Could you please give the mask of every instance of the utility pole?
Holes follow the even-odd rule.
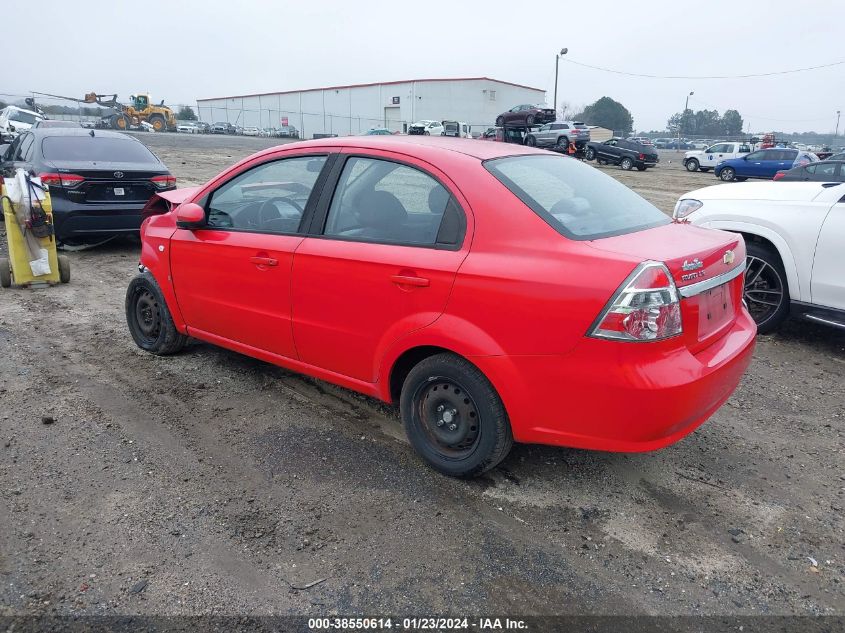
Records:
[[[834,138],[838,137],[838,131],[840,119],[840,111],[838,110],[836,112],[837,116],[837,120],[835,132]]]
[[[557,117],[557,112],[558,104],[557,100],[558,94],[558,78],[559,60],[561,56],[567,54],[568,50],[567,48],[562,48],[559,54],[556,54],[556,67],[555,76],[554,99],[553,108],[555,111],[556,119]]]
[[[681,134],[683,130],[683,126],[685,118],[686,112],[688,109],[688,105],[689,97],[694,95],[694,91],[690,91],[686,98],[685,102],[685,106],[683,111],[681,120],[679,121],[678,140],[678,149],[680,149],[681,138]]]

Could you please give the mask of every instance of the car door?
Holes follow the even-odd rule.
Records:
[[[821,162],[804,166],[805,171],[812,174],[811,180],[823,182],[841,182],[841,178],[839,176],[838,164],[836,163]]]
[[[294,255],[292,294],[294,339],[301,360],[316,367],[369,383],[376,382],[378,365],[387,348],[400,338],[435,321],[445,308],[457,270],[467,254],[471,229],[465,201],[444,174],[426,163],[404,156],[400,158],[388,152],[370,150],[364,153],[349,153],[336,165],[334,185],[327,186],[311,231]]]
[[[813,264],[811,280],[811,301],[815,304],[845,310],[845,280],[843,276],[842,254],[845,250],[845,195],[833,205],[825,218],[818,236]],[[841,185],[835,189],[844,189]]]
[[[736,175],[743,177],[762,177],[767,167],[767,163],[772,162],[769,158],[773,150],[760,150],[745,156],[744,160],[736,160]]]
[[[32,161],[34,154],[34,136],[32,132],[28,132],[20,135],[10,147],[7,154],[7,158],[3,165],[5,176],[13,176],[17,168],[22,168],[29,174],[32,170]]]
[[[716,144],[708,148],[701,157],[700,165],[703,166],[712,168],[728,158],[733,158],[732,148],[732,144],[726,144]]]
[[[537,145],[543,147],[550,145],[551,141],[550,142],[552,124],[545,124],[540,127],[538,131],[533,134],[537,142]]]
[[[294,252],[304,238],[302,227],[307,220],[327,175],[329,156],[326,152],[311,153],[293,151],[269,159],[265,156],[217,185],[201,199],[206,211],[206,223],[201,229],[178,228],[171,239],[171,273],[179,308],[192,336],[228,346],[245,346],[280,356],[295,358],[290,317],[290,274]]]
[[[618,139],[610,139],[597,146],[597,155],[606,160],[615,160],[616,156],[615,152]]]

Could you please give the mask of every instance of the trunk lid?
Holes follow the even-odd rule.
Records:
[[[636,264],[646,260],[662,261],[669,270],[680,293],[685,345],[693,352],[700,350],[727,333],[742,308],[743,275],[735,273],[744,268],[746,252],[743,238],[737,234],[680,224],[670,224],[651,229],[592,241],[592,247],[631,257]]]
[[[74,174],[84,178],[84,182],[76,187],[69,189],[58,187],[54,191],[61,196],[78,203],[135,203],[148,201],[157,190],[151,180],[154,176],[165,175],[170,173],[159,164],[151,163],[120,162],[109,162],[107,169],[104,165],[86,161],[64,161],[52,163],[56,172],[62,174]]]

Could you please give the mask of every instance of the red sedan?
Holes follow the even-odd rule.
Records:
[[[751,358],[756,328],[741,300],[746,247],[740,235],[672,223],[663,213],[608,175],[580,162],[537,149],[462,139],[382,136],[323,139],[271,148],[243,160],[203,186],[161,193],[150,203],[142,229],[141,271],[127,289],[126,313],[131,335],[141,348],[160,355],[179,351],[189,336],[310,375],[398,405],[412,446],[436,469],[454,476],[474,476],[499,464],[515,441],[614,451],[649,451],[676,442],[705,421],[732,394]]]

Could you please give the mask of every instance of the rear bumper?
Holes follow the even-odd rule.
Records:
[[[675,343],[624,343],[586,338],[567,356],[519,356],[475,357],[471,359],[490,379],[499,391],[510,416],[514,438],[518,441],[617,452],[639,452],[659,449],[678,441],[707,420],[733,393],[751,360],[757,327],[743,309],[730,331],[716,342],[696,354],[677,348]]]
[[[147,201],[134,202],[121,204],[113,203],[81,204],[58,198],[53,199],[53,215],[56,237],[63,241],[88,237],[105,237],[122,234],[135,233],[139,231],[142,218],[142,211]]]

